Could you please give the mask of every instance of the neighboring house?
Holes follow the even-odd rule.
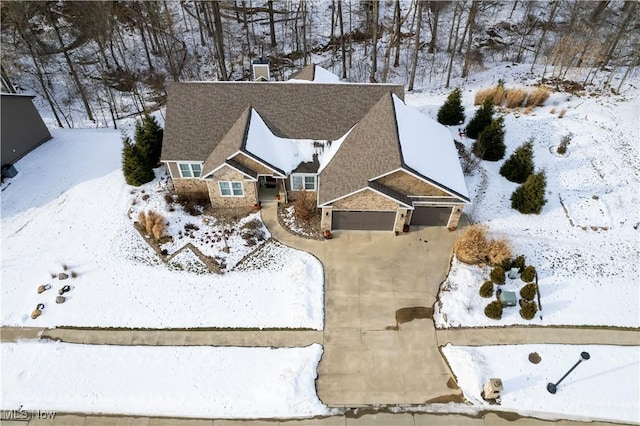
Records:
[[[169,84],[162,159],[167,165],[177,192],[209,197],[214,208],[246,206],[250,207],[261,201],[292,201],[302,192],[315,198],[322,211],[322,230],[356,229],[402,231],[405,225],[445,226],[455,230],[464,205],[470,201],[452,137],[448,129],[404,104],[404,91],[401,85],[384,84],[257,82],[197,82]],[[318,74],[329,72],[315,66],[300,73],[312,82]]]
[[[1,161],[3,166],[12,164],[19,159],[38,146],[51,138],[51,135],[38,112],[32,100],[35,96],[19,94],[5,93],[0,93],[1,102],[0,106],[1,116]]]

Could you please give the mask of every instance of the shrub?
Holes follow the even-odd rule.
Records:
[[[149,212],[140,211],[138,215],[138,222],[144,229],[147,234],[152,237],[156,240],[159,240],[164,234],[166,227],[166,223],[164,217],[158,213],[152,210],[147,211]]]
[[[487,317],[493,319],[497,320],[501,319],[503,308],[502,303],[499,301],[495,300],[490,303],[485,307],[484,312]]]
[[[522,106],[526,98],[527,93],[524,89],[516,88],[512,88],[507,91],[506,98],[506,108],[516,108]]]
[[[485,88],[479,89],[476,93],[474,97],[474,105],[482,105],[487,99],[492,98],[493,98],[495,90],[495,88],[491,87],[493,88]]]
[[[489,246],[486,235],[486,227],[476,224],[468,227],[464,231],[457,239],[454,245],[454,252],[457,258],[462,262],[469,264],[477,264],[485,261],[488,253]]]
[[[521,308],[519,312],[520,312],[521,317],[524,319],[529,320],[533,319],[538,310],[536,302],[532,301],[531,302],[527,302],[523,303]]]
[[[497,161],[503,158],[505,154],[506,147],[504,143],[504,119],[499,117],[486,126],[479,135],[477,140],[473,145],[473,151],[476,156],[488,161]]]
[[[437,121],[444,125],[457,125],[465,121],[464,109],[461,103],[461,92],[459,88],[457,88],[450,93],[445,102],[439,110],[437,116]]]
[[[488,260],[489,264],[493,266],[502,266],[504,261],[506,260],[510,262],[511,254],[511,249],[508,242],[504,239],[498,239],[489,241]]]
[[[492,297],[494,293],[494,286],[492,281],[488,280],[482,284],[482,285],[479,290],[479,293],[481,297],[486,298]]]
[[[528,176],[534,172],[533,153],[532,149],[533,143],[533,139],[530,139],[515,150],[513,154],[504,162],[500,169],[500,174],[511,182],[522,183],[526,180]]]
[[[241,227],[244,229],[252,229],[250,230],[259,229],[261,226],[261,224],[259,220],[257,219],[253,219],[248,221]]]
[[[542,87],[538,87],[531,92],[529,94],[526,101],[525,106],[529,107],[530,106],[541,106],[549,97],[551,92],[546,88]]]
[[[482,105],[468,124],[465,131],[468,138],[477,139],[480,133],[492,122],[494,110],[493,105],[493,98],[489,98],[484,101]]]
[[[511,267],[517,267],[520,273],[524,270],[526,264],[526,260],[524,255],[518,255],[513,261],[511,265]]]
[[[173,204],[174,200],[174,199],[173,195],[169,193],[165,193],[164,196],[165,202],[169,205]]]
[[[317,208],[316,201],[313,196],[309,196],[307,192],[300,192],[300,193],[294,203],[295,209],[295,216],[297,220],[303,223],[308,223],[314,216],[318,214],[319,209]]]
[[[210,203],[210,200],[206,194],[194,193],[189,194],[180,194],[178,197],[177,202],[183,206],[184,211],[192,216],[196,216],[201,215],[204,211],[205,207]]]
[[[501,266],[497,266],[490,272],[490,277],[492,281],[493,282],[500,285],[505,283],[505,271]]]
[[[512,208],[517,210],[521,213],[526,214],[539,214],[546,203],[546,199],[544,198],[546,187],[546,178],[544,172],[539,172],[539,173],[529,175],[525,182],[515,190],[511,197]]]
[[[573,137],[573,133],[568,133],[570,134],[564,135],[561,139],[561,141],[557,148],[557,153],[563,155],[566,153],[568,147]]]
[[[513,261],[510,257],[504,258],[500,266],[502,266],[505,271],[511,269]]]
[[[463,144],[455,140],[455,143],[462,168],[464,174],[471,174],[477,167],[479,163],[479,160],[471,154],[471,152],[467,150]]]
[[[560,110],[558,114],[558,118],[563,118],[567,111],[567,109],[564,109],[564,108]]]
[[[496,106],[501,106],[504,101],[506,97],[506,90],[504,86],[504,81],[500,80],[494,89],[494,90],[492,98],[493,98],[493,104]]]
[[[527,300],[528,301],[533,301],[536,296],[536,292],[537,288],[536,284],[532,283],[528,283],[520,290],[520,294],[522,298]]]
[[[532,282],[535,280],[536,272],[535,268],[532,266],[527,266],[523,271],[521,275],[521,277],[522,281],[527,282],[527,283]]]
[[[130,138],[125,136],[123,139],[122,164],[123,173],[127,184],[135,186],[139,186],[154,179],[154,174],[152,168],[146,164],[144,157],[137,144],[133,144]]]

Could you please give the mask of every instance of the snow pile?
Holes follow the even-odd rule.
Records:
[[[171,328],[180,327],[304,328],[323,329],[323,272],[321,263],[309,254],[283,246],[272,249],[287,262],[243,272],[232,272],[222,275],[205,273],[198,258],[184,251],[167,268],[133,226],[127,212],[131,207],[131,187],[126,185],[120,168],[121,144],[118,131],[88,130],[53,130],[54,138],[16,163],[19,174],[8,182],[2,194],[2,325],[52,327],[58,326]],[[55,304],[56,291],[66,284],[72,287],[64,304]],[[78,275],[63,281],[52,277],[64,271],[64,266]],[[33,321],[29,315],[40,302],[45,305],[42,316]],[[52,289],[38,295],[37,287],[49,283]],[[147,187],[150,204],[156,197],[153,187]],[[229,238],[231,253],[235,251],[234,240]],[[193,272],[185,270],[189,263]],[[196,219],[187,215],[185,221]]]
[[[640,420],[640,347],[581,345],[525,345],[478,347],[459,347],[448,344],[442,350],[466,398],[476,406],[493,407],[502,411],[514,411],[520,414],[552,419],[563,418],[579,420],[612,421],[638,424]],[[490,377],[502,379],[504,389],[501,393],[500,404],[494,407],[480,397],[483,386]],[[588,352],[591,358],[580,365],[560,384],[555,395],[549,393],[546,388],[548,383],[556,383],[578,360],[582,351]],[[542,359],[537,365],[529,361],[529,354],[536,352]]]
[[[330,410],[317,398],[315,389],[316,369],[322,354],[322,347],[316,344],[303,348],[246,348],[191,346],[143,346],[81,345],[46,341],[23,342],[2,344],[2,409],[46,410],[70,412],[150,416],[165,416],[207,418],[252,418],[305,417],[330,414]]]

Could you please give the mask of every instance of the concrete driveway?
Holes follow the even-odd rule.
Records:
[[[396,236],[392,232],[348,231],[336,231],[332,240],[320,242],[301,239],[290,234],[277,224],[274,205],[266,205],[262,212],[263,219],[275,238],[290,246],[310,252],[321,260],[325,269],[325,307],[324,354],[319,366],[317,388],[320,399],[329,406],[353,406],[377,404],[423,404],[427,402],[443,402],[459,399],[460,391],[449,387],[452,382],[449,370],[440,353],[430,311],[435,301],[439,285],[445,279],[456,234],[444,228],[423,228]],[[396,313],[405,322],[398,323]]]

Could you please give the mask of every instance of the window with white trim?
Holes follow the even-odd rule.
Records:
[[[181,177],[184,178],[200,177],[202,171],[201,164],[197,163],[178,163],[179,168]]]
[[[238,196],[244,196],[242,182],[238,181],[219,181],[218,183],[220,191],[221,196],[225,197]]]
[[[291,189],[294,191],[316,191],[316,175],[312,175],[292,174],[291,177]]]

